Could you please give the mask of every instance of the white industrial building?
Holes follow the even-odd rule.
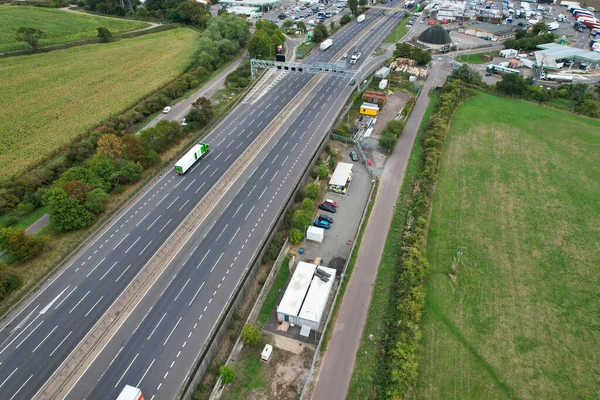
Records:
[[[452,21],[457,20],[463,20],[467,4],[465,1],[459,1],[447,0],[440,3],[438,7],[438,11],[436,19],[439,21],[444,20]]]
[[[352,179],[352,170],[353,164],[347,163],[339,162],[329,182],[328,186],[329,190],[337,193],[346,194],[347,190],[349,184]]]
[[[277,309],[277,319],[282,322],[286,322],[316,331],[318,330],[322,320],[334,282],[336,270],[334,269],[300,261],[297,266],[294,272],[286,290]],[[328,276],[318,276],[317,269]]]

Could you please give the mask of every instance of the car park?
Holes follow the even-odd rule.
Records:
[[[330,225],[327,221],[318,219],[316,219],[313,223],[314,226],[325,229],[330,229],[331,226]]]
[[[350,152],[350,156],[352,160],[352,161],[356,162],[358,161],[358,157],[356,152],[352,151]]]
[[[331,199],[326,199],[324,202],[324,203],[334,207],[337,207],[338,205],[339,204],[335,201]]]
[[[331,224],[334,222],[334,219],[331,217],[327,215],[323,214],[319,215],[318,219],[321,220],[327,221],[330,225]]]
[[[166,106],[163,110],[163,113],[166,114],[170,112],[171,111],[171,107],[170,106]]]
[[[336,208],[330,205],[324,203],[319,206],[319,209],[321,209],[321,210],[333,213],[336,213]]]

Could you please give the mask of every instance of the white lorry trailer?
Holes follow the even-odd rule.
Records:
[[[332,46],[333,43],[332,39],[327,39],[321,43],[320,46],[320,50],[323,51],[327,50],[328,48]]]
[[[191,148],[175,165],[175,169],[177,174],[182,175],[187,171],[200,159],[206,155],[209,151],[209,145],[205,143],[198,143]]]
[[[360,14],[362,15],[358,16],[357,21],[359,23],[363,22],[365,19],[366,18],[364,14]]]
[[[138,388],[128,385],[126,385],[118,397],[117,400],[144,400],[144,398],[141,390]]]

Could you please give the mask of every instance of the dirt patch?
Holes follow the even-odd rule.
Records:
[[[271,381],[269,398],[278,399],[297,399],[300,395],[311,364],[312,358],[315,350],[300,343],[303,347],[301,352],[297,354],[278,348],[274,348],[274,359],[270,360],[271,370],[269,374]]]
[[[380,134],[383,130],[387,124],[387,122],[395,118],[396,114],[406,105],[411,96],[409,93],[402,91],[398,91],[392,95],[387,97],[385,105],[379,114],[377,118],[377,122],[374,127],[371,136],[376,136]]]

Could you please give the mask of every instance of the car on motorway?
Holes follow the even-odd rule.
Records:
[[[171,107],[170,106],[166,106],[163,110],[163,114],[166,114],[170,112],[171,111]]]
[[[352,78],[349,83],[349,85],[353,86],[354,84],[355,86],[356,80],[353,78]]]
[[[338,204],[337,202],[331,199],[326,199],[324,202],[324,204],[327,204],[333,207],[336,207],[337,209]]]
[[[350,153],[350,157],[352,160],[352,161],[356,162],[358,161],[358,157],[356,152],[355,151],[351,151]]]
[[[325,229],[330,229],[330,225],[327,221],[318,219],[316,219],[313,223],[314,226]]]
[[[319,220],[323,220],[329,222],[327,223],[331,224],[335,221],[334,220],[333,218],[329,216],[324,214],[320,214],[318,218]]]
[[[325,203],[319,205],[319,209],[321,209],[321,210],[333,213],[336,213],[336,208]]]

